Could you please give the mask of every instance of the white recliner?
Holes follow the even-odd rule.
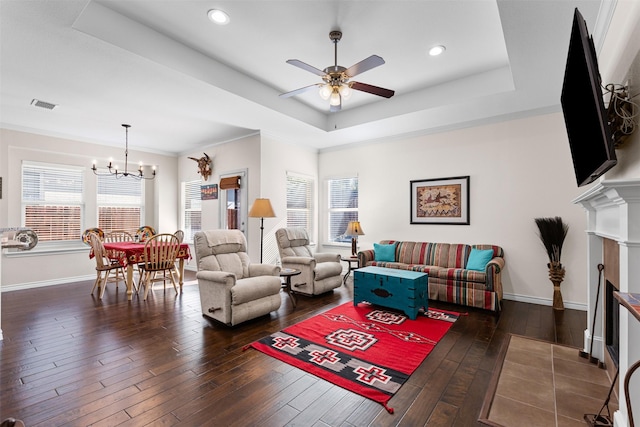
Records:
[[[198,232],[194,236],[196,258],[198,271],[196,275],[198,282],[203,315],[231,326],[269,313],[279,309],[281,302],[280,289],[281,291],[280,267],[276,265],[251,263],[246,250],[246,238],[240,230],[211,230]]]
[[[342,267],[339,254],[329,253],[313,253],[307,231],[304,227],[291,227],[276,230],[276,239],[281,259],[282,267],[301,270],[301,274],[291,277],[291,287],[294,292],[309,295],[318,295],[340,287],[342,283]]]

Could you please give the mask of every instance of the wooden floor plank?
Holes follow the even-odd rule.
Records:
[[[317,297],[299,296],[297,308],[293,308],[286,294],[282,294],[282,306],[278,311],[231,328],[201,316],[198,287],[193,272],[187,272],[183,294],[175,296],[172,287],[164,291],[158,286],[145,302],[138,295],[128,302],[123,288],[108,287],[102,300],[90,294],[93,280],[3,293],[2,320],[4,339],[0,344],[0,416],[20,418],[30,426],[94,425],[98,426],[245,425],[279,426],[290,425],[331,426],[393,426],[402,425],[465,426],[476,425],[485,394],[501,348],[509,334],[514,333],[577,347],[581,346],[587,313],[574,310],[555,311],[550,307],[504,300],[501,314],[432,301],[429,306],[462,313],[461,317],[388,404],[396,410],[390,415],[380,404],[338,387],[252,349],[243,351],[248,344],[281,329],[351,300],[353,291],[349,285]],[[32,304],[34,298],[47,304]]]

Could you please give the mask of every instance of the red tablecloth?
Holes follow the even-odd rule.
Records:
[[[127,267],[130,263],[135,264],[143,262],[145,243],[129,242],[114,242],[108,243],[104,242],[104,247],[110,255],[110,258],[117,259],[123,267]],[[178,252],[177,259],[183,259],[190,260],[191,258],[189,246],[187,243],[182,243]]]

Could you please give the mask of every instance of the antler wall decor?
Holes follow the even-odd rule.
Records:
[[[205,181],[207,181],[212,172],[212,161],[210,157],[204,152],[204,156],[200,158],[188,157],[188,158],[193,160],[197,162],[199,170],[198,173],[202,176]]]

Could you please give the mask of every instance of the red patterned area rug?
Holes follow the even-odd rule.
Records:
[[[346,303],[255,342],[249,346],[344,388],[380,403],[392,414],[394,410],[386,404],[428,355],[457,319],[458,313],[429,309],[427,313],[420,313],[414,321],[401,313],[362,303],[355,306],[351,303]]]

